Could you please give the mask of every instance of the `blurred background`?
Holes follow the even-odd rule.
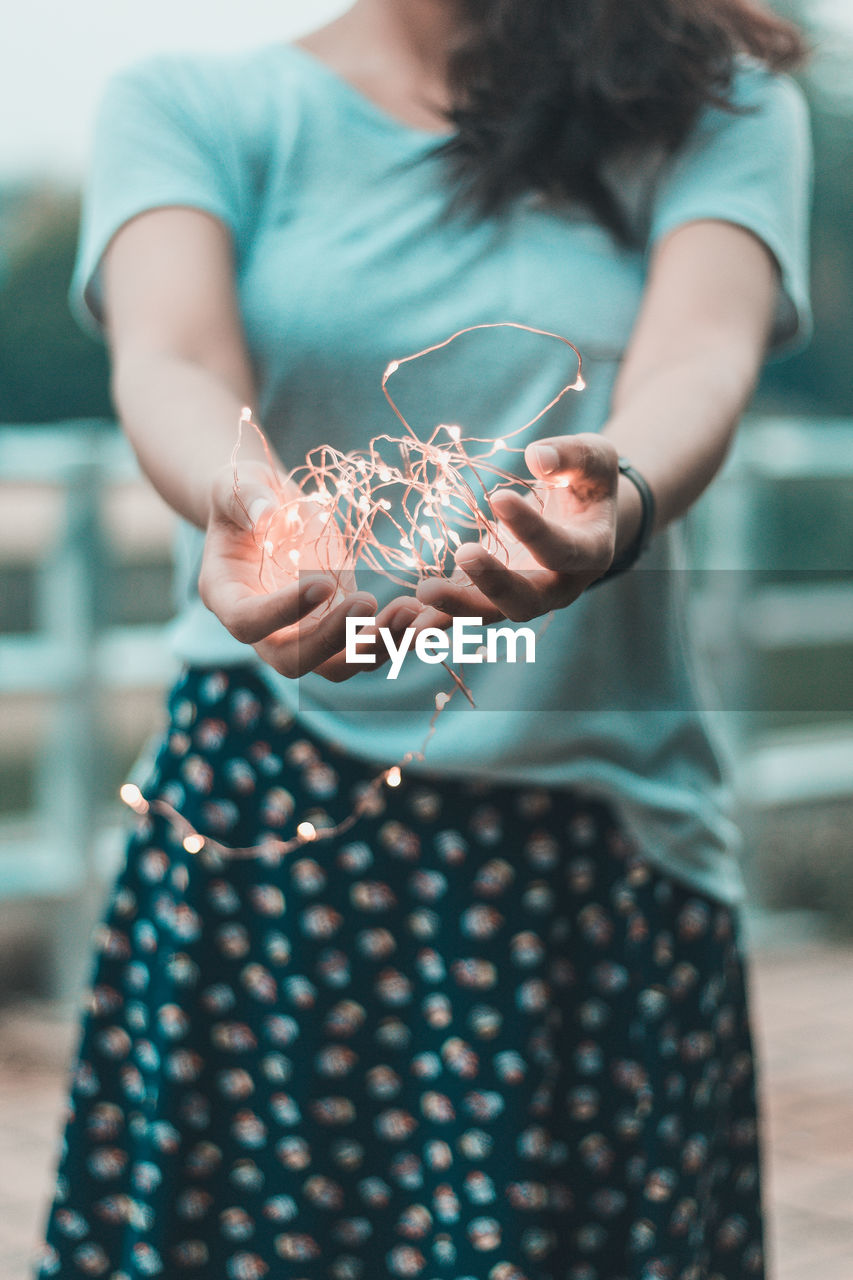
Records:
[[[51,1184],[62,1101],[88,963],[88,937],[120,858],[125,824],[115,793],[161,721],[161,693],[174,674],[161,636],[170,614],[170,513],[142,482],[112,421],[104,350],[77,330],[65,304],[94,110],[108,74],[150,51],[234,48],[293,37],[344,10],[343,0],[244,0],[234,3],[151,0],[143,7],[104,0],[36,0],[17,9],[0,56],[0,365],[0,1199],[16,1210],[0,1228],[0,1273],[22,1277]],[[746,917],[752,952],[756,1030],[764,1059],[775,1280],[791,1280],[819,1264],[823,1280],[849,1280],[853,1243],[853,1019],[853,521],[853,11],[844,0],[776,5],[808,28],[816,54],[801,79],[811,105],[816,161],[812,275],[816,333],[808,351],[769,368],[727,468],[691,517],[694,622],[718,691],[713,713],[736,754],[750,900]]]

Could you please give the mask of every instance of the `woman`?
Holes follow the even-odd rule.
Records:
[[[73,298],[83,322],[107,329],[118,413],[152,482],[184,519],[179,565],[183,602],[172,640],[186,668],[170,699],[171,721],[145,794],[181,815],[141,822],[98,935],[93,984],[73,1076],[72,1106],[39,1276],[426,1277],[504,1280],[714,1280],[763,1276],[757,1115],[737,909],[743,890],[719,757],[698,705],[682,627],[676,522],[717,472],[767,350],[800,340],[808,326],[804,234],[809,142],[800,95],[778,72],[802,53],[792,28],[735,0],[622,8],[611,3],[358,0],[343,17],[300,41],[222,58],[158,57],[115,78],[102,109]],[[454,577],[430,577],[411,598],[379,579],[329,605],[334,585],[322,571],[262,592],[256,536],[275,501],[260,441],[243,436],[235,497],[230,459],[242,406],[253,405],[285,469],[324,441],[348,451],[395,427],[378,389],[387,365],[469,326],[507,320],[566,335],[582,350],[587,385],[519,439],[544,507],[505,491],[491,506],[514,553],[506,566],[475,541],[458,548]],[[554,613],[532,665],[465,668],[477,710],[455,697],[397,788],[380,787],[352,830],[277,858],[191,855],[181,841],[188,828],[234,849],[344,822],[374,778],[420,746],[444,670],[408,659],[397,682],[346,660],[346,617],[376,617],[395,634],[459,615],[524,620]],[[492,440],[526,423],[574,376],[562,344],[506,328],[477,331],[397,373],[395,397],[421,436],[445,421]]]

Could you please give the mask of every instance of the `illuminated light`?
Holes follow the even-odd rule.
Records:
[[[386,772],[385,781],[389,787],[397,787],[401,784],[402,778],[401,771],[398,766],[393,766]]]
[[[132,783],[124,783],[120,788],[119,793],[121,800],[129,807],[138,814],[144,814],[148,812],[149,806],[138,786]]]
[[[183,838],[183,846],[186,851],[191,854],[198,854],[204,847],[205,841],[203,837],[196,833],[191,833]]]
[[[390,361],[382,376],[381,391],[403,429],[402,436],[383,431],[369,439],[366,448],[345,453],[328,442],[309,450],[304,464],[283,473],[249,407],[242,409],[232,459],[235,502],[249,515],[241,499],[237,461],[244,428],[254,430],[261,444],[280,506],[271,516],[269,529],[276,516],[298,537],[309,531],[312,559],[316,555],[316,568],[335,579],[338,600],[354,589],[354,573],[362,566],[409,590],[437,572],[452,571],[452,550],[467,542],[478,542],[509,559],[505,527],[481,508],[481,500],[492,492],[496,481],[533,496],[551,486],[545,482],[526,479],[493,460],[499,451],[522,456],[524,448],[513,441],[531,438],[530,431],[568,392],[584,388],[581,357],[575,345],[559,334],[510,320],[469,326],[422,350]],[[573,377],[530,420],[508,430],[499,439],[465,434],[458,424],[438,424],[424,440],[403,415],[385,383],[405,364],[426,357],[474,330],[511,328],[559,341],[577,359]],[[263,541],[257,569],[261,591],[277,590],[276,568],[292,581],[294,565],[299,563],[294,537],[270,538]],[[291,840],[274,842],[278,856],[308,841],[321,840],[349,828],[364,810],[357,801],[348,817],[336,826],[316,830],[311,822],[301,822]],[[443,663],[454,688],[435,694],[435,709],[420,750],[407,752],[402,761],[422,759],[439,715],[458,689],[474,705],[472,696],[458,671]],[[177,831],[186,830],[185,820],[163,800],[136,802],[173,818]],[[378,773],[366,790],[374,793],[395,774],[391,770]],[[401,496],[395,508],[378,486],[396,486]],[[262,848],[234,850],[235,856],[257,856]],[[227,853],[226,847],[208,838],[206,848]],[[382,451],[390,449],[400,460],[394,465]],[[306,520],[303,502],[309,502],[310,520]],[[559,488],[570,483],[562,477]]]

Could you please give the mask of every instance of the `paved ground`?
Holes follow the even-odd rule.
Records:
[[[768,1280],[852,1280],[853,1267],[853,947],[788,939],[760,944],[752,959],[752,997],[757,1041],[763,1067],[771,1257]],[[17,1006],[0,1011],[0,1277],[4,1280],[25,1280],[29,1255],[50,1193],[63,1098],[65,1072],[74,1044],[74,1026],[56,1008],[41,1006]]]

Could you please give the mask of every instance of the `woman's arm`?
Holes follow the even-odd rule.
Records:
[[[343,658],[346,616],[375,616],[376,600],[366,592],[353,593],[318,617],[311,612],[334,593],[337,584],[324,574],[301,574],[298,582],[268,593],[259,587],[259,552],[253,528],[261,512],[278,505],[261,441],[245,431],[237,470],[241,500],[235,499],[232,457],[242,407],[255,401],[254,380],[238,313],[230,236],[223,223],[199,210],[179,207],[150,210],[125,224],[107,247],[104,263],[105,316],[112,361],[112,392],[117,411],[142,467],[162,496],[178,513],[207,531],[199,588],[203,601],[237,639],[253,646],[261,657],[284,675],[295,676],[314,670],[336,681],[365,670],[347,666]],[[376,623],[401,633],[422,610],[418,602],[397,600],[386,606]]]
[[[778,282],[778,269],[767,247],[750,232],[728,223],[709,220],[682,225],[664,238],[654,252],[642,305],[614,388],[610,415],[600,433],[547,438],[528,447],[525,457],[533,476],[549,486],[543,513],[509,489],[494,495],[493,509],[527,553],[527,569],[502,565],[477,544],[465,544],[455,561],[475,586],[432,580],[418,588],[421,600],[449,612],[522,621],[573,602],[632,541],[639,527],[640,501],[634,485],[617,471],[618,455],[624,455],[646,477],[656,498],[656,529],[683,514],[709,483],[724,460],[737,423],[751,395],[766,352]]]
[[[105,314],[111,357],[113,400],[122,423],[145,473],[172,508],[202,529],[207,527],[214,481],[230,461],[242,406],[254,404],[256,390],[234,298],[232,253],[229,233],[221,222],[197,209],[167,208],[144,213],[121,228],[106,250],[103,267]],[[265,461],[259,441],[247,432],[241,448],[241,461]]]
[[[765,356],[778,284],[778,269],[768,249],[750,232],[728,223],[708,220],[685,224],[665,237],[653,255],[643,303],[614,388],[610,418],[602,431],[648,480],[656,497],[658,529],[685,513],[711,481],[722,464],[742,414],[752,394]]]

